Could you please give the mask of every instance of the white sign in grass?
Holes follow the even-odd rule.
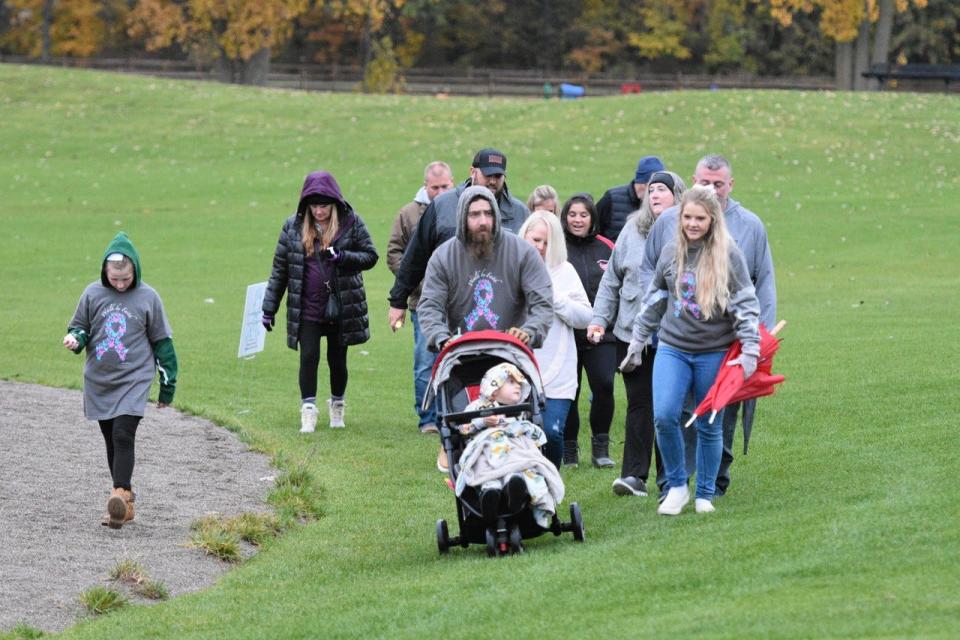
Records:
[[[238,354],[238,358],[248,357],[264,350],[266,332],[261,322],[261,310],[267,282],[261,282],[247,286]]]

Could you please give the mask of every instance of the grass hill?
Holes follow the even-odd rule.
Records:
[[[445,99],[302,93],[0,64],[0,283],[0,378],[79,388],[82,365],[58,344],[84,285],[97,277],[102,250],[117,230],[126,230],[140,249],[145,278],[164,296],[182,366],[176,405],[234,428],[286,465],[305,464],[323,488],[324,517],[286,535],[210,589],[149,608],[132,608],[72,628],[64,637],[508,637],[896,637],[951,637],[960,623],[960,591],[956,435],[960,357],[957,240],[960,236],[960,101],[944,95],[724,91],[665,93],[574,101]],[[631,179],[638,156],[654,153],[688,179],[699,156],[723,152],[734,164],[734,196],[766,221],[778,276],[779,316],[790,321],[776,366],[788,378],[778,395],[761,401],[750,454],[734,463],[734,485],[712,516],[657,517],[655,499],[617,499],[609,489],[616,470],[564,470],[568,499],[580,502],[587,527],[587,544],[549,537],[530,542],[525,555],[491,562],[479,546],[438,557],[433,533],[436,518],[455,520],[454,500],[433,468],[436,441],[416,434],[410,379],[411,329],[392,335],[386,325],[386,295],[392,281],[383,257],[393,215],[414,195],[429,160],[446,159],[462,180],[476,149],[495,145],[507,153],[510,192],[524,200],[536,184],[551,183],[565,197],[576,191],[601,192]],[[382,262],[366,276],[374,339],[350,351],[347,429],[302,437],[298,430],[297,360],[279,329],[268,336],[266,350],[249,362],[236,359],[245,286],[267,278],[278,230],[295,205],[304,174],[319,167],[332,172],[374,236]],[[622,390],[613,432],[618,460],[623,431]]]

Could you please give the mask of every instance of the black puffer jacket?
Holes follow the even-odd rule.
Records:
[[[633,180],[630,183],[611,188],[605,193],[597,203],[597,208],[599,219],[599,233],[615,243],[628,217],[641,206],[642,200],[637,196]]]
[[[334,262],[336,291],[339,295],[342,309],[340,319],[341,328],[340,340],[343,345],[354,345],[366,342],[370,338],[368,312],[362,271],[371,269],[379,259],[370,235],[363,221],[343,198],[335,181],[325,172],[317,172],[307,176],[297,213],[286,220],[280,233],[274,256],[272,270],[262,307],[264,315],[275,316],[285,291],[289,294],[287,298],[287,344],[292,349],[297,350],[301,317],[305,254],[302,238],[302,226],[306,208],[303,201],[311,195],[324,195],[335,198],[338,202],[337,206],[339,230],[332,244],[339,256]]]

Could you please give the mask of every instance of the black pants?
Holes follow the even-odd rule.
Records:
[[[627,396],[627,408],[625,424],[625,439],[621,477],[634,476],[646,482],[648,478],[652,454],[655,459],[657,478],[663,477],[663,469],[658,448],[656,444],[653,414],[652,373],[656,350],[648,346],[644,349],[641,365],[629,373],[622,374]],[[617,339],[617,359],[619,363],[626,355],[628,344]]]
[[[122,488],[131,491],[131,481],[135,458],[135,437],[137,428],[142,416],[122,415],[111,419],[98,421],[105,441],[108,465],[110,470],[114,488]]]
[[[327,337],[327,351],[326,356],[330,377],[330,392],[332,396],[340,397],[344,395],[348,380],[347,359],[347,347],[340,342],[340,323],[321,323],[303,321],[300,326],[299,345],[300,357],[299,380],[301,398],[315,398],[317,394],[317,379],[320,355],[320,337]]]
[[[580,427],[578,403],[582,386],[582,373],[585,368],[587,375],[587,379],[592,395],[589,418],[592,436],[596,436],[609,433],[614,413],[614,381],[617,364],[616,344],[612,342],[601,342],[600,344],[584,349],[578,349],[577,377],[578,385],[575,398],[567,417],[563,438],[568,441],[577,441]]]

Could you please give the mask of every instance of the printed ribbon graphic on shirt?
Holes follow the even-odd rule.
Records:
[[[499,319],[499,315],[495,313],[489,308],[494,298],[493,286],[491,280],[487,278],[482,278],[475,283],[473,297],[476,305],[473,309],[467,316],[465,320],[465,326],[468,331],[472,331],[474,327],[481,318],[485,319],[489,324],[492,329],[496,329]]]
[[[681,278],[681,282],[680,291],[682,298],[674,301],[674,316],[679,317],[683,308],[686,308],[695,319],[700,319],[701,312],[701,308],[695,300],[696,288],[696,280],[694,272],[686,271]]]
[[[112,349],[116,352],[121,362],[125,361],[127,353],[127,349],[121,340],[126,332],[126,318],[121,312],[113,311],[107,318],[104,328],[107,338],[97,344],[95,348],[97,360],[101,360],[104,354]]]

